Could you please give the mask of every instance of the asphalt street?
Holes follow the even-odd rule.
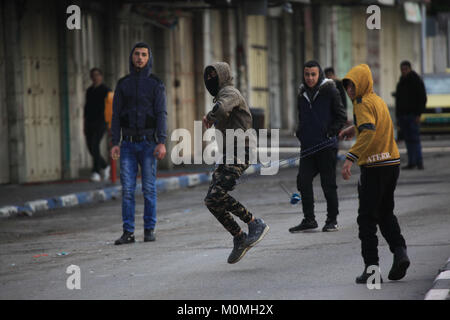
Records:
[[[136,233],[136,244],[115,246],[113,241],[121,235],[121,201],[117,200],[70,209],[63,209],[36,214],[32,217],[19,217],[2,220],[0,224],[0,299],[198,299],[202,300],[229,299],[423,299],[439,269],[450,256],[450,152],[433,151],[425,153],[425,171],[401,171],[396,194],[396,211],[403,234],[407,242],[411,265],[405,278],[396,282],[388,281],[387,276],[392,263],[392,256],[384,239],[379,235],[380,265],[384,282],[379,290],[355,284],[355,278],[363,269],[356,220],[358,204],[356,185],[360,170],[354,165],[351,179],[345,182],[338,173],[338,188],[340,211],[339,219],[340,231],[331,233],[320,232],[326,218],[326,205],[318,176],[315,180],[316,215],[320,228],[315,232],[292,234],[287,229],[299,223],[302,217],[300,205],[292,206],[280,183],[295,191],[297,169],[284,169],[275,176],[256,176],[241,183],[232,194],[249,208],[251,212],[265,220],[271,228],[267,236],[236,265],[227,264],[227,258],[232,248],[232,239],[202,203],[209,186],[205,185],[159,194],[158,199],[158,223],[156,232],[157,242],[143,243],[143,197],[137,196]],[[70,265],[80,266],[81,289],[69,290],[66,285],[69,275],[66,271]]]

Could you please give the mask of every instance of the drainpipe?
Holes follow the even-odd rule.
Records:
[[[425,3],[421,2],[421,16],[422,20],[421,27],[421,75],[423,76],[425,72],[426,56],[426,8]]]
[[[61,179],[67,179],[71,178],[71,170],[70,161],[71,157],[70,130],[70,121],[69,98],[68,78],[67,55],[67,34],[68,30],[66,28],[66,16],[62,15],[59,21],[59,25],[64,27],[59,29],[59,71],[59,78],[61,121],[61,140],[62,162],[62,166]],[[63,0],[60,4],[61,12],[65,12],[67,2]]]

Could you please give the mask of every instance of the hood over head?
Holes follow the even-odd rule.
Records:
[[[228,85],[232,85],[231,69],[228,63],[224,62],[216,62],[210,65],[205,68],[204,74],[204,78],[205,86],[212,96],[216,96],[219,90]],[[210,68],[214,69],[218,75],[216,80],[213,79],[207,80],[207,72]]]
[[[361,64],[352,68],[343,79],[344,88],[346,85],[346,81],[350,80],[354,83],[355,87],[355,93],[356,97],[362,97],[371,93],[373,93],[373,80],[371,70],[367,64]]]
[[[152,72],[153,58],[152,53],[150,48],[147,44],[143,42],[139,42],[134,45],[131,51],[129,58],[129,70],[131,74],[133,74],[137,73],[136,68],[134,67],[132,58],[134,50],[138,47],[140,47],[147,48],[149,53],[149,59],[146,65],[140,72],[142,74],[146,76],[150,76]]]

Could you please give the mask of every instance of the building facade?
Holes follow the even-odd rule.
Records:
[[[113,90],[118,80],[128,73],[128,60],[131,48],[137,41],[149,42],[154,58],[154,72],[166,85],[169,138],[167,144],[169,157],[160,163],[162,167],[171,168],[170,152],[175,142],[170,141],[170,133],[177,128],[185,128],[193,133],[195,121],[201,121],[202,117],[212,106],[212,99],[205,90],[203,82],[203,67],[214,61],[227,61],[231,66],[235,83],[252,107],[264,114],[264,127],[280,129],[282,134],[292,135],[296,126],[296,95],[303,76],[303,63],[310,59],[317,59],[323,67],[334,66],[338,76],[342,78],[352,66],[361,63],[370,64],[374,77],[374,89],[391,107],[393,103],[392,93],[400,74],[399,65],[402,60],[410,60],[417,71],[421,69],[421,24],[406,21],[404,4],[381,5],[381,29],[370,30],[366,26],[368,5],[360,1],[335,1],[332,6],[328,1],[289,1],[289,5],[272,1],[112,1],[2,0],[0,7],[0,43],[4,44],[0,50],[0,183],[24,183],[79,178],[92,166],[83,134],[83,110],[86,89],[90,86],[89,69],[96,67],[103,69],[106,83]],[[449,16],[441,13],[429,19],[426,43],[426,73],[444,72],[450,65]],[[81,9],[81,30],[69,30],[66,25],[68,17],[67,6],[77,4]],[[103,139],[102,150],[107,157],[107,139]]]

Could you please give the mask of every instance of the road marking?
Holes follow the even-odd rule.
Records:
[[[425,300],[446,300],[449,293],[450,290],[448,289],[430,289],[426,295]]]
[[[263,147],[259,147],[257,152],[261,152],[265,153],[269,152],[288,153],[299,153],[300,151],[300,147],[283,147],[273,148]],[[450,152],[450,147],[424,147],[426,148],[422,148],[422,153],[426,153],[445,152]],[[399,151],[402,154],[406,154],[407,152],[406,148],[400,148]],[[346,154],[346,151],[341,150],[339,153],[342,154]]]
[[[425,300],[443,300],[450,299],[450,282],[447,280],[450,280],[450,257],[445,266],[441,269],[439,274],[434,281],[433,288],[428,291],[425,297]]]
[[[437,278],[436,279],[436,280],[440,280],[445,279],[445,280],[450,279],[450,270],[446,270],[448,271],[441,272]]]

